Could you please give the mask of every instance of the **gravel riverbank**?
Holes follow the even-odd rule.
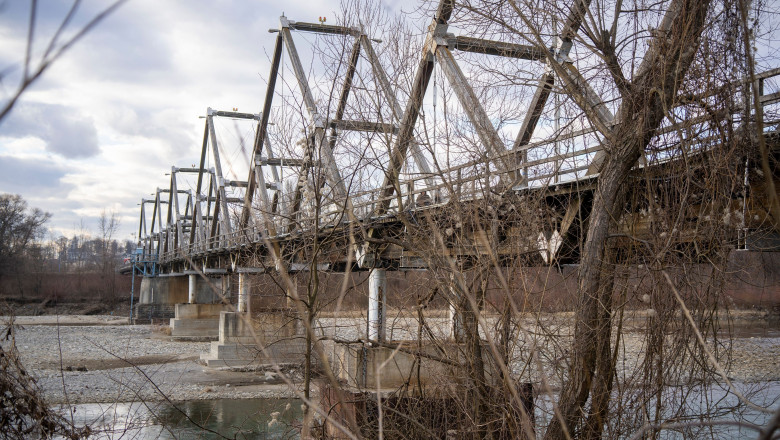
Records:
[[[226,398],[295,397],[295,391],[272,372],[258,371],[236,371],[208,368],[199,363],[199,355],[209,349],[209,342],[170,341],[149,325],[112,325],[111,317],[91,317],[83,320],[76,318],[62,320],[71,325],[38,325],[33,321],[25,322],[15,330],[16,344],[24,365],[37,380],[47,401],[53,404],[134,401],[140,400],[157,401],[169,399],[173,401]],[[761,322],[738,328],[734,333],[730,378],[738,382],[765,382],[780,381],[780,326]],[[320,324],[340,336],[350,335],[363,326],[358,319],[342,319],[337,324],[324,318]],[[636,359],[641,352],[643,337],[641,331],[627,331],[625,335],[626,357]],[[288,375],[300,384],[300,372]]]
[[[16,328],[15,337],[22,362],[36,380],[48,402],[54,404],[103,402],[185,400],[233,398],[293,397],[295,393],[272,372],[239,372],[205,367],[198,362],[200,354],[208,350],[209,342],[182,342],[156,337],[150,325],[123,326],[97,325],[76,326],[32,325],[28,324]]]

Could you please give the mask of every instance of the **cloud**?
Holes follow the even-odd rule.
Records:
[[[58,154],[66,158],[85,158],[97,155],[100,151],[97,133],[92,117],[83,115],[79,110],[60,105],[27,102],[17,104],[12,112],[5,121],[0,122],[0,134],[13,138],[32,137],[39,138],[45,142],[45,149],[52,153]]]
[[[62,182],[66,174],[66,170],[62,167],[51,162],[38,159],[28,159],[15,157],[7,155],[0,155],[0,187],[2,192],[33,194],[38,194],[45,197],[64,196],[73,186]]]

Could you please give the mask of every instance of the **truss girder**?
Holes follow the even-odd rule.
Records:
[[[253,146],[248,179],[249,185],[245,193],[245,198],[239,222],[241,229],[246,227],[251,215],[252,203],[256,182],[255,174],[262,173],[262,166],[257,164],[256,160],[261,154],[263,146],[266,146],[269,157],[273,156],[267,130],[277,77],[281,60],[281,54],[283,45],[282,36],[280,33],[276,39],[267,86],[263,110],[256,131],[255,141]],[[275,166],[272,169],[276,181],[280,182],[277,173]]]
[[[348,190],[334,155],[340,133],[346,130],[383,133],[391,145],[382,183],[370,196],[374,218],[386,215],[396,194],[401,210],[401,172],[406,160],[414,159],[421,176],[415,181],[425,180],[429,187],[440,187],[414,134],[434,68],[438,64],[483,149],[482,158],[466,163],[468,167],[487,162],[492,165],[485,172],[495,171],[504,188],[527,181],[527,173],[519,173],[519,167],[528,168],[595,153],[589,165],[568,169],[593,175],[608,156],[608,146],[593,145],[571,152],[527,160],[527,151],[560,140],[598,131],[607,140],[618,121],[599,94],[568,56],[590,5],[590,0],[574,0],[552,49],[543,48],[541,43],[531,46],[447,34],[454,1],[442,0],[429,26],[408,99],[402,106],[370,40],[362,30],[341,26],[294,22],[282,17],[276,40],[262,113],[257,114],[209,110],[205,121],[199,167],[173,168],[168,189],[157,189],[153,200],[142,199],[138,230],[139,240],[149,252],[166,253],[185,249],[207,252],[235,245],[228,236],[241,232],[257,244],[259,240],[258,232],[270,238],[275,252],[279,251],[279,233],[290,232],[300,224],[302,200],[309,197],[303,190],[312,181],[321,188],[326,182],[331,190],[329,203],[343,203],[350,222],[355,220]],[[539,62],[543,68],[511,149],[508,149],[453,54],[454,50]],[[349,40],[346,68],[334,114],[326,114],[318,107],[293,39],[292,30],[345,36]],[[284,50],[286,52],[306,109],[309,124],[301,158],[276,157],[269,139],[268,125]],[[226,117],[257,121],[248,177],[245,181],[227,181],[223,175],[214,117]],[[368,61],[380,97],[375,101],[388,104],[391,113],[390,121],[345,120],[357,73],[361,58]],[[552,93],[564,93],[581,109],[589,122],[583,128],[531,143]],[[281,216],[278,208],[281,198],[279,167],[297,167],[299,172],[289,218],[284,231],[277,231]],[[583,201],[575,193],[560,222],[560,236],[566,236],[582,210]],[[177,177],[181,173],[198,173],[195,191],[181,191]],[[637,71],[640,75],[657,55],[657,48],[651,44]],[[240,216],[237,222],[230,221],[230,203],[242,203]],[[657,32],[660,36],[666,31],[676,12],[669,10]],[[227,187],[246,188],[243,199],[228,196]],[[312,170],[320,170],[325,180],[311,179]],[[204,169],[209,153],[213,159],[214,169]],[[266,182],[268,170],[269,166],[274,182]],[[146,205],[153,204],[150,220]],[[551,174],[533,177],[537,182]],[[618,119],[624,110],[622,104],[617,113]]]
[[[398,122],[403,120],[404,112],[395,94],[385,71],[381,64],[370,40],[367,35],[363,34],[358,37],[371,66],[374,77],[382,91],[386,101],[390,104],[394,118],[394,122]],[[420,173],[426,176],[426,182],[429,187],[433,187],[435,183],[432,177],[433,174],[427,161],[419,145],[413,137],[409,139],[408,147],[417,166]],[[400,130],[394,129],[396,135],[400,135]]]
[[[475,93],[468,83],[465,76],[459,67],[448,47],[439,45],[435,50],[436,58],[468,117],[474,127],[481,142],[487,150],[488,156],[492,156],[499,164],[500,177],[508,184],[515,183],[515,178],[508,173],[515,168],[510,156],[506,154],[506,147],[493,126],[492,122],[480,103]]]
[[[222,231],[227,234],[232,233],[232,227],[227,206],[227,199],[224,182],[224,174],[223,176],[218,144],[214,124],[212,112],[210,108],[207,116],[207,120],[210,142],[218,186],[218,203],[221,214],[216,216],[219,220],[219,225]]]
[[[400,192],[399,181],[399,176],[407,153],[413,143],[413,135],[422,104],[434,67],[434,57],[432,49],[434,35],[443,35],[447,28],[446,24],[452,13],[452,1],[441,1],[431,24],[429,30],[420,60],[417,67],[411,90],[403,116],[399,124],[399,131],[390,153],[389,163],[382,186],[381,202],[376,206],[374,215],[379,216],[386,213],[391,203],[391,197],[395,192]]]
[[[331,149],[329,145],[323,142],[326,128],[325,117],[319,112],[309,85],[307,76],[304,70],[289,28],[283,23],[281,31],[289,59],[293,68],[294,73],[314,128],[314,143],[307,146],[310,148],[314,148],[323,164],[325,171],[325,175],[338,198],[346,198],[347,192]],[[312,151],[308,155],[312,157]]]

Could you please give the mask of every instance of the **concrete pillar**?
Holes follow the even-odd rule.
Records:
[[[248,312],[249,294],[249,281],[247,278],[247,274],[243,273],[239,273],[238,290],[238,312]]]
[[[369,340],[385,341],[385,312],[387,283],[386,278],[386,269],[373,268],[369,275],[369,296],[368,319],[368,332],[367,336]]]
[[[196,303],[197,285],[197,274],[189,274],[188,297],[188,303],[192,304]]]

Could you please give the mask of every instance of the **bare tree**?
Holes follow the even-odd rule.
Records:
[[[108,213],[104,210],[101,214],[98,221],[98,228],[100,236],[98,243],[99,247],[98,252],[100,277],[103,281],[104,290],[100,291],[100,296],[104,301],[113,302],[116,298],[116,279],[115,270],[119,261],[117,257],[117,244],[113,237],[119,227],[119,219],[115,210]]]
[[[24,265],[24,260],[33,249],[33,244],[44,236],[46,230],[44,226],[52,215],[37,208],[28,210],[27,202],[19,195],[5,194],[0,194],[0,278],[19,271]]]
[[[126,0],[117,0],[91,18],[87,23],[68,38],[63,41],[62,38],[81,4],[81,0],[74,0],[66,15],[62,20],[54,34],[49,38],[43,53],[36,60],[36,54],[33,52],[36,38],[38,6],[37,0],[31,0],[30,5],[30,13],[27,28],[27,41],[20,82],[8,99],[0,108],[0,122],[6,117],[26,90],[30,86],[43,75],[45,71],[91,30],[123,4]]]

